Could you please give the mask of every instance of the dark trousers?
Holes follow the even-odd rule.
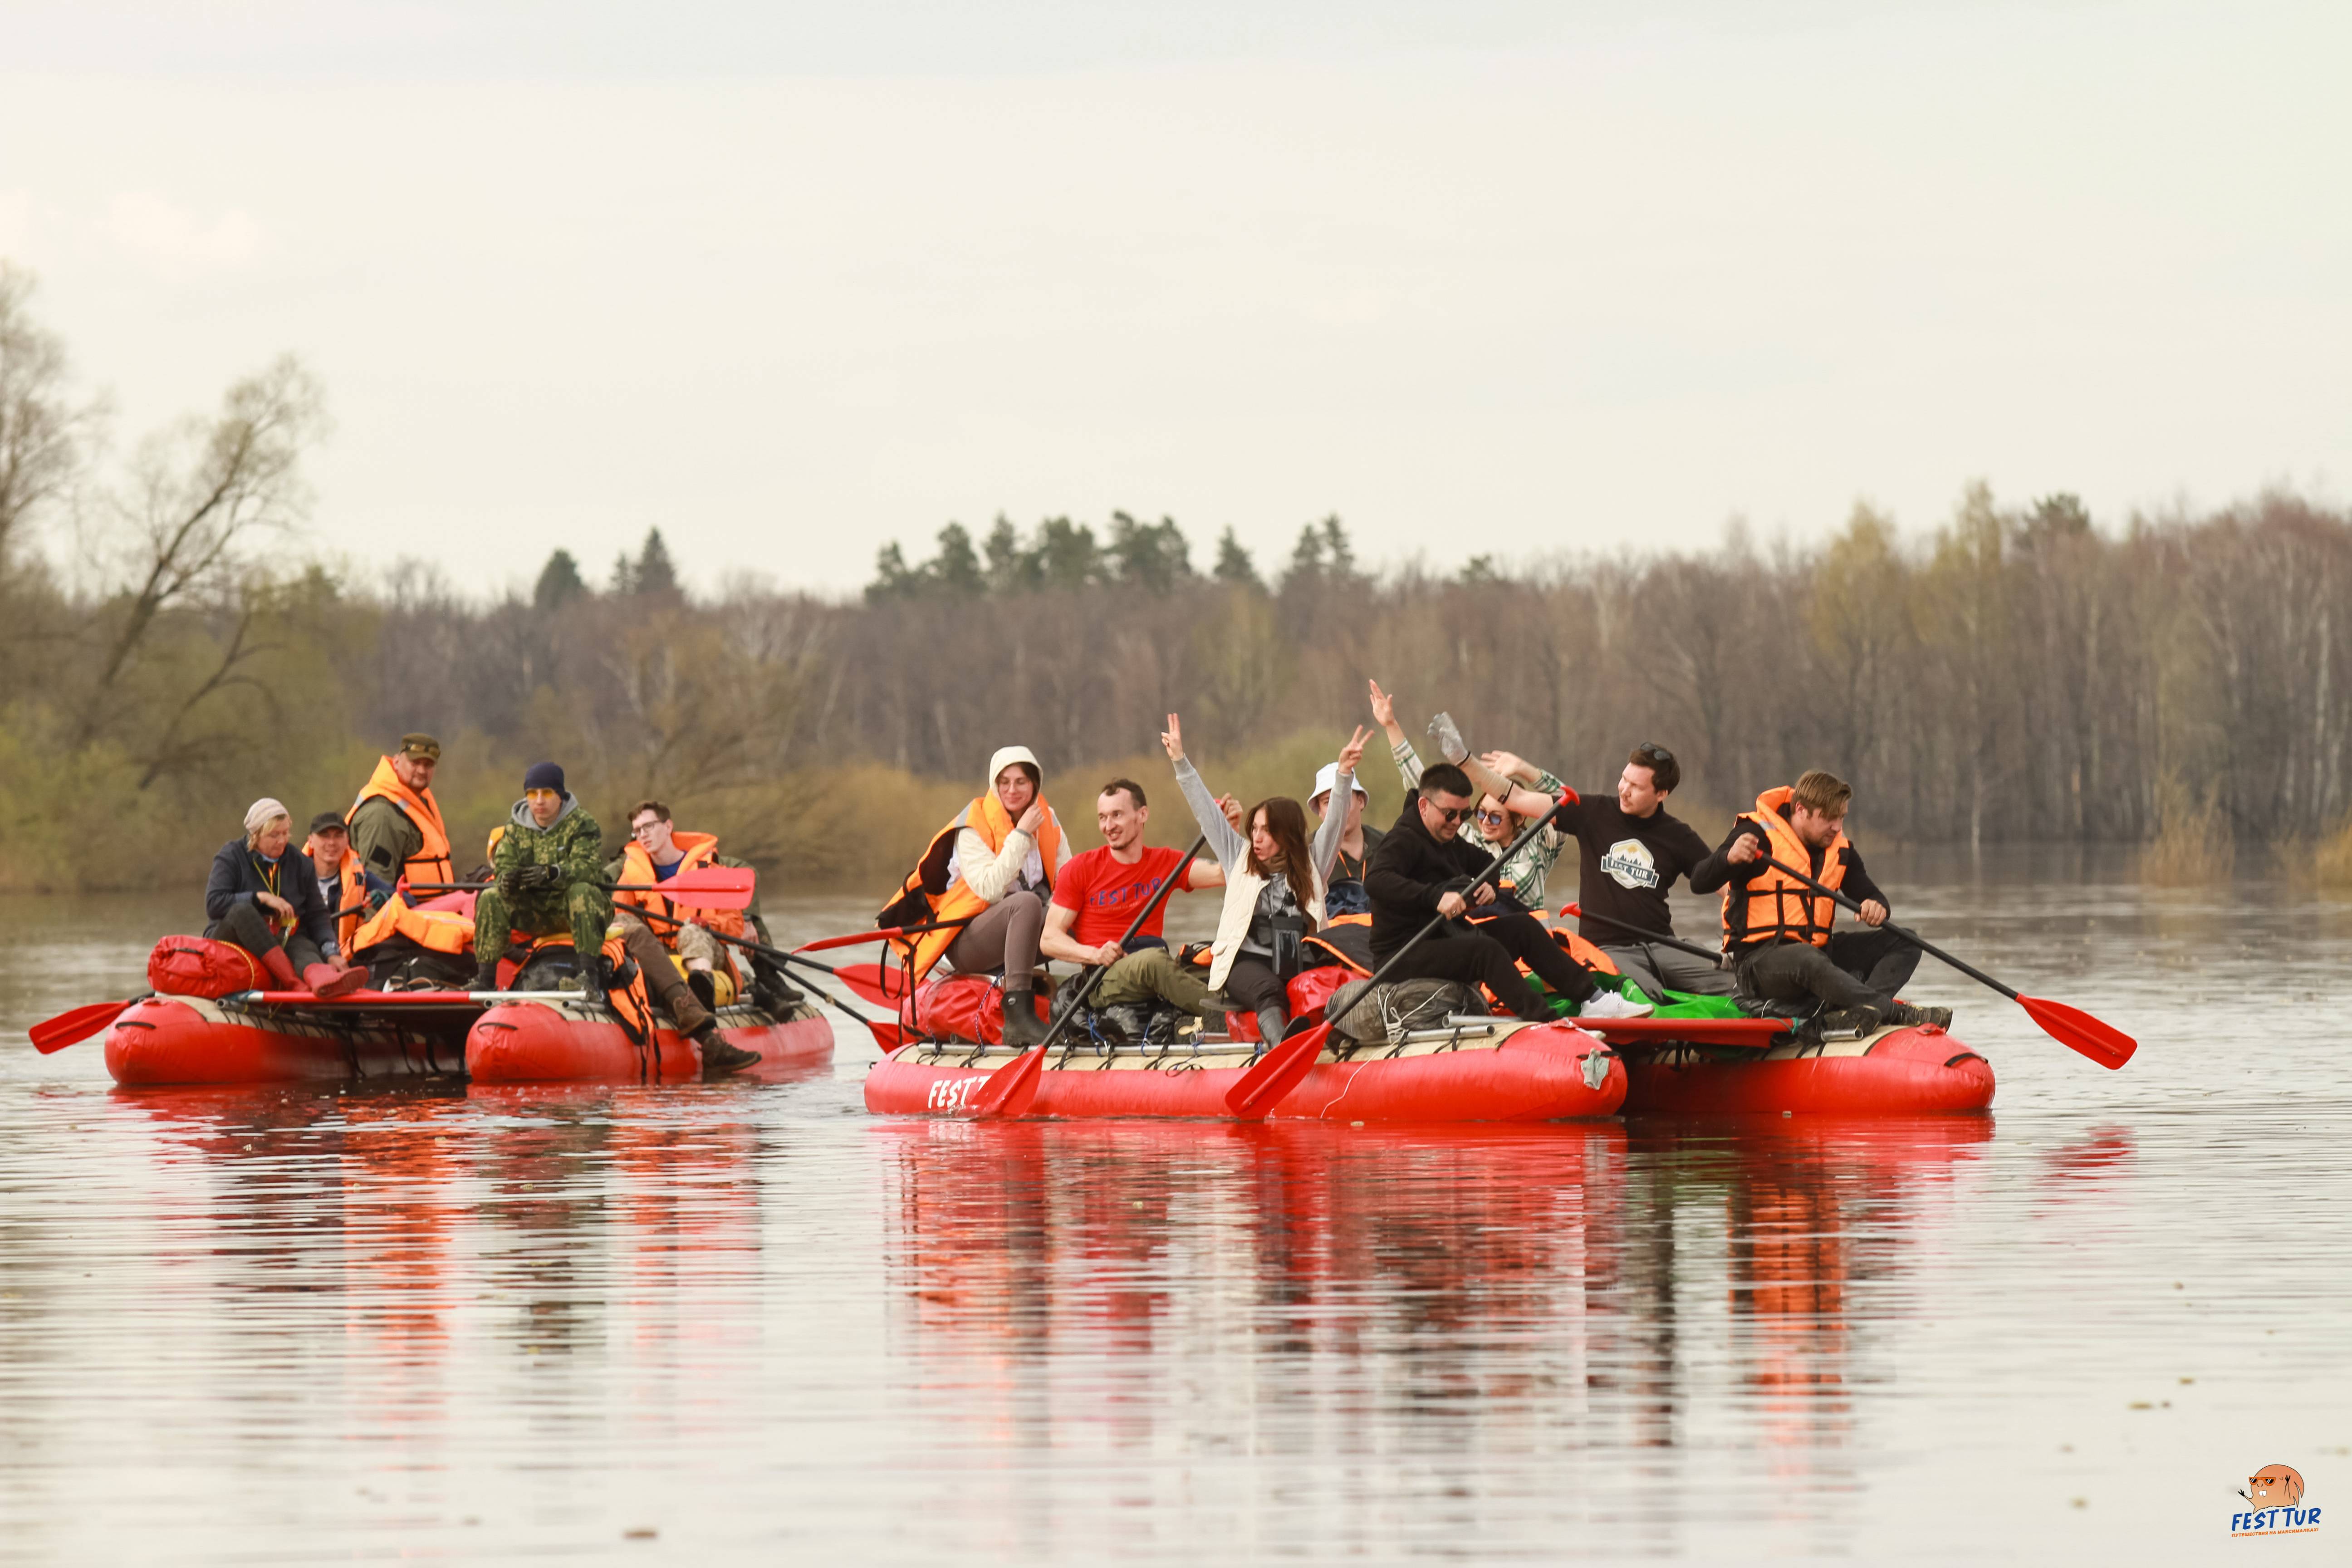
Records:
[[[971,920],[949,945],[944,955],[948,963],[961,973],[984,973],[1002,966],[1008,990],[1029,988],[1038,958],[1040,938],[1046,916],[1045,900],[1033,889],[1013,891]]]
[[[1262,1037],[1269,1043],[1280,1039],[1288,1022],[1287,986],[1279,977],[1269,960],[1253,953],[1236,953],[1229,966],[1222,993],[1235,1006],[1255,1014]]]
[[[282,944],[298,976],[310,966],[326,962],[317,945],[299,931],[289,931],[282,940],[270,931],[268,918],[261,909],[247,901],[232,905],[226,917],[208,925],[204,933],[207,938],[229,942],[259,958]]]
[[[1739,993],[1765,1001],[1804,1002],[1818,999],[1832,1007],[1862,1009],[1882,1015],[1892,1005],[1900,988],[1908,982],[1919,963],[1919,949],[1887,931],[1867,929],[1832,933],[1826,950],[1801,942],[1781,942],[1743,958],[1737,969]]]
[[[1548,1022],[1553,1015],[1538,993],[1516,968],[1513,960],[1521,961],[1555,990],[1581,1005],[1597,991],[1590,973],[1554,942],[1547,930],[1530,914],[1507,914],[1478,924],[1465,934],[1458,924],[1447,926],[1414,945],[1387,973],[1386,979],[1424,978],[1445,979],[1485,987],[1521,1019]]]

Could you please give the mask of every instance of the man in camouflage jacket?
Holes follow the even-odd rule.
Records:
[[[612,901],[603,884],[602,829],[564,787],[562,769],[551,763],[541,763],[526,773],[524,798],[517,804],[492,856],[493,886],[478,894],[475,916],[476,990],[494,988],[496,964],[516,933],[545,937],[569,929],[583,973],[601,976],[602,948],[612,919]]]

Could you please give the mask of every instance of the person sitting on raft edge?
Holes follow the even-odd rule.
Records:
[[[762,945],[773,945],[755,900],[741,911],[680,908],[656,891],[635,890],[664,883],[682,870],[709,866],[750,869],[748,862],[719,853],[716,836],[677,831],[669,805],[649,798],[629,808],[630,838],[622,854],[604,867],[604,879],[624,889],[614,895],[616,920],[624,926],[649,924],[658,943],[683,963],[688,985],[707,1011],[719,1006],[715,973],[723,966],[731,978],[749,969],[753,976],[749,989],[760,1005],[776,1017],[785,1016],[803,997],[774,961],[721,941],[722,937],[742,938],[748,929]]]
[[[301,853],[310,861],[320,898],[335,931],[335,945],[326,951],[328,958],[350,964],[356,963],[353,940],[362,921],[383,905],[394,890],[390,882],[364,867],[350,849],[346,823],[341,814],[331,811],[319,814],[310,823]]]
[[[614,910],[602,877],[602,829],[566,788],[563,769],[553,762],[541,762],[526,771],[523,798],[515,805],[492,853],[492,886],[480,890],[475,907],[476,991],[496,990],[498,964],[516,933],[540,938],[570,932],[579,976],[562,984],[599,996],[627,985],[634,977],[604,952]],[[720,1038],[715,1020],[641,922],[621,932],[625,953],[680,1033],[698,1046],[705,1072],[732,1071],[756,1063],[760,1058]]]
[[[405,733],[394,752],[382,756],[345,817],[352,848],[362,861],[389,883],[447,884],[457,879],[449,836],[431,786],[443,751],[439,741],[428,733]]]
[[[1035,972],[1048,900],[1072,853],[1042,787],[1042,768],[1028,747],[1006,746],[990,760],[987,787],[932,837],[919,863],[877,921],[881,926],[931,926],[908,944],[908,983],[918,984],[942,957],[958,972],[981,974],[1001,967],[1003,978],[1003,1043],[1022,1048],[1043,1042],[1047,1029],[1034,1011]]]
[[[306,990],[320,997],[342,996],[367,984],[368,972],[329,962],[326,954],[336,946],[335,930],[310,860],[290,847],[291,815],[278,800],[266,796],[251,805],[245,816],[243,835],[226,843],[214,857],[205,891],[206,938],[236,945],[258,961],[276,991]]]
[[[1210,986],[1192,966],[1178,962],[1162,936],[1166,902],[1160,903],[1122,948],[1119,938],[1184,860],[1181,851],[1143,843],[1150,813],[1142,786],[1121,777],[1104,785],[1097,797],[1097,826],[1105,845],[1073,856],[1056,879],[1040,943],[1045,956],[1083,966],[1108,965],[1087,1003],[1097,1009],[1158,999],[1222,1027],[1223,1013],[1209,1001]],[[1180,891],[1223,887],[1226,878],[1220,863],[1195,857],[1185,866]]]
[[[1485,988],[1524,1021],[1549,1022],[1553,1016],[1548,1003],[1515,967],[1516,959],[1575,1004],[1581,1019],[1631,1018],[1647,1016],[1654,1008],[1597,987],[1590,973],[1563,951],[1533,914],[1513,910],[1471,926],[1460,923],[1472,909],[1497,910],[1499,898],[1489,883],[1465,897],[1461,889],[1493,863],[1494,857],[1459,838],[1460,827],[1473,808],[1473,784],[1462,769],[1450,762],[1429,765],[1367,868],[1366,882],[1372,904],[1372,951],[1383,964],[1434,917],[1444,914],[1455,924],[1418,942],[1389,974],[1391,980],[1430,977]]]
[[[1179,784],[1223,873],[1226,889],[1211,957],[1208,984],[1236,1006],[1255,1013],[1260,1036],[1269,1045],[1282,1038],[1289,1024],[1287,983],[1302,965],[1299,944],[1327,922],[1327,879],[1345,827],[1346,813],[1327,814],[1309,847],[1304,809],[1293,797],[1270,797],[1249,807],[1238,830],[1185,754],[1179,715],[1171,713],[1161,739]],[[1332,793],[1352,789],[1354,770],[1370,732],[1359,728],[1336,762]]]
[[[1822,1028],[1867,1035],[1885,1026],[1949,1025],[1949,1008],[1915,1008],[1895,995],[1917,967],[1920,951],[1889,931],[1832,932],[1838,905],[1769,863],[1778,860],[1857,900],[1864,925],[1879,928],[1890,916],[1889,900],[1870,877],[1843,829],[1853,794],[1850,784],[1817,768],[1758,797],[1754,811],[1741,814],[1719,847],[1688,875],[1693,892],[1723,891],[1722,919],[1727,950],[1736,956],[1737,997],[1744,1002],[1822,1003],[1828,1008],[1818,1019]]]

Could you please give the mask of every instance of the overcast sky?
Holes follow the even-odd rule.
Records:
[[[601,573],[656,523],[698,586],[738,566],[835,591],[864,583],[885,539],[923,553],[942,521],[1173,515],[1205,555],[1228,523],[1271,565],[1306,520],[1338,510],[1372,561],[1709,543],[1730,516],[1817,537],[1864,496],[1925,528],[1979,475],[2008,500],[2072,489],[2105,521],[2179,500],[2216,504],[2279,482],[2342,501],[2352,469],[2352,5],[1622,3],[1024,0],[835,5],[0,3],[0,252],[38,271],[40,310],[135,436],[290,348],[324,379],[338,430],[315,464],[319,537],[365,560],[413,553],[484,588],[527,581],[558,543]]]

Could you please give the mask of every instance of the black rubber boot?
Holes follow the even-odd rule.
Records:
[[[742,1070],[759,1063],[762,1058],[760,1054],[738,1047],[721,1038],[715,1024],[708,1024],[690,1037],[699,1048],[703,1071],[706,1078],[717,1077]]]
[[[478,963],[475,974],[466,988],[469,991],[494,991],[498,989],[499,960],[494,958]]]
[[[1257,1009],[1255,1018],[1261,1037],[1267,1046],[1279,1042],[1284,1037],[1286,1027],[1286,1020],[1283,1010],[1277,1007],[1269,1006]]]
[[[1003,994],[1004,1022],[1003,1031],[1003,1043],[1019,1048],[1026,1048],[1042,1043],[1046,1038],[1047,1026],[1037,1018],[1034,1011],[1032,988],[1024,987],[1017,991],[1007,989]]]

